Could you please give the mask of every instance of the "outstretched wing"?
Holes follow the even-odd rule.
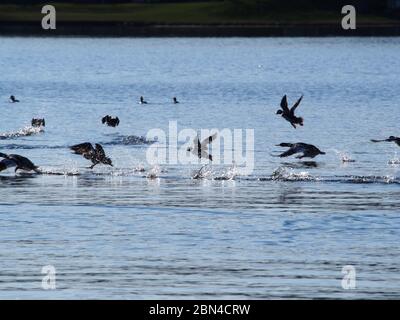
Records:
[[[216,138],[218,134],[216,133],[212,135],[205,139],[201,142],[201,147],[202,149],[206,148],[208,144],[212,143]]]
[[[386,140],[380,140],[372,139],[369,141],[376,143],[382,142],[386,142]]]
[[[23,169],[29,169],[33,170],[38,167],[32,163],[28,158],[19,155],[13,154],[11,156],[10,154],[8,159],[14,161],[17,165]]]
[[[192,151],[197,152],[197,150],[201,150],[201,145],[198,135],[193,139],[193,148],[194,150]]]
[[[95,146],[96,147],[95,150],[97,158],[101,159],[106,157],[105,151],[104,151],[103,147],[99,144],[96,143]]]
[[[301,102],[303,98],[303,95],[302,95],[293,106],[290,111],[291,114],[294,115],[296,109],[299,105]]]
[[[279,157],[286,157],[290,156],[299,152],[298,148],[294,147],[291,148],[285,152],[279,155]]]
[[[283,98],[282,97],[281,103],[280,105],[283,110],[285,113],[289,113],[290,111],[288,107],[287,97],[285,94]]]
[[[95,151],[91,143],[85,142],[87,143],[83,143],[72,146],[69,148],[72,150],[77,154],[80,154],[85,156],[86,157],[85,155],[89,155],[93,153]]]

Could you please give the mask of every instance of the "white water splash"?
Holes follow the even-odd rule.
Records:
[[[160,167],[156,165],[157,166],[155,166],[149,170],[149,172],[146,177],[149,179],[156,179],[158,178],[161,171]]]
[[[274,171],[271,176],[272,181],[318,181],[319,179],[315,177],[308,172],[307,171],[297,172],[299,173],[294,172],[293,168],[281,167],[280,167]]]
[[[29,136],[37,134],[44,132],[44,127],[40,126],[41,127],[37,127],[27,126],[15,132],[4,133],[0,134],[0,139],[5,139],[21,137],[25,136]]]
[[[350,163],[357,162],[353,159],[352,159],[350,155],[346,152],[337,150],[338,149],[332,149],[339,157],[342,163]]]
[[[388,161],[388,164],[391,165],[396,166],[400,165],[400,158],[398,157],[397,152],[395,152],[394,157]]]

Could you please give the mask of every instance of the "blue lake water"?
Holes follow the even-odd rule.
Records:
[[[75,298],[116,299],[188,299],[373,298],[400,298],[400,162],[399,147],[392,143],[373,144],[369,140],[400,136],[400,38],[190,39],[0,38],[0,151],[27,156],[46,173],[41,175],[19,173],[9,170],[0,172],[0,299],[71,299]],[[166,164],[155,167],[146,161],[149,145],[136,140],[155,127],[168,131],[169,121],[177,121],[178,129],[254,129],[254,172],[246,175],[231,173],[237,169],[227,165],[212,165],[204,179],[192,179],[193,172],[201,165]],[[114,163],[114,167],[96,166],[94,170],[87,169],[90,162],[70,152],[68,146],[85,141],[101,143]],[[283,151],[276,144],[300,141],[314,144],[327,153],[315,159],[315,167],[291,157],[283,159],[274,156]],[[303,93],[305,98],[296,112],[305,118],[305,125],[295,130],[276,113],[284,93],[292,104]],[[42,267],[48,265],[56,268],[56,290],[42,289]],[[342,267],[351,264],[356,270],[356,289],[342,289]],[[122,121],[116,129],[102,125],[101,119],[105,114],[117,115]],[[44,131],[30,128],[30,119],[43,116],[46,120]],[[20,99],[21,103],[8,103],[11,93]],[[141,94],[148,101],[148,105],[137,104]],[[357,162],[343,163],[342,157],[349,157]],[[178,97],[179,104],[172,104],[172,96]]]

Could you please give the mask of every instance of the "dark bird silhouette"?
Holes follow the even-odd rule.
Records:
[[[88,168],[92,169],[98,164],[103,164],[113,166],[112,161],[111,159],[107,157],[103,148],[100,144],[95,144],[95,148],[93,147],[91,143],[85,142],[87,143],[82,143],[77,145],[71,146],[70,149],[74,151],[75,155],[76,154],[82,155],[85,159],[89,160],[93,163],[91,164],[93,165]]]
[[[324,155],[327,153],[323,152],[313,145],[299,142],[301,143],[294,143],[296,144],[288,143],[282,143],[276,146],[291,148],[289,150],[281,154],[280,157],[287,157],[292,155],[294,154],[301,153],[303,154],[296,157],[296,158],[300,159],[308,157],[309,158],[313,158],[319,155]]]
[[[193,142],[193,146],[189,147],[187,151],[192,153],[200,159],[203,158],[208,159],[213,162],[213,157],[208,152],[208,145],[213,142],[216,138],[218,134],[215,134],[209,137],[200,142],[198,135],[194,140]]]
[[[103,124],[107,124],[108,126],[115,127],[119,125],[120,121],[118,117],[116,117],[114,118],[108,115],[106,115],[106,116],[102,118],[102,122]]]
[[[31,121],[32,128],[33,127],[41,127],[41,126],[45,127],[45,119],[43,118],[44,119],[39,119],[33,118]]]
[[[11,94],[10,99],[12,103],[20,102],[18,99],[17,100],[13,94],[12,96]]]
[[[173,102],[174,104],[178,104],[179,102],[176,97],[173,97]]]
[[[147,101],[145,101],[143,96],[141,96],[140,99],[140,104],[147,104]]]
[[[9,154],[0,153],[0,158],[4,158],[3,159],[0,163],[0,171],[2,171],[12,167],[15,167],[15,173],[19,170],[30,171],[34,171],[37,173],[41,173],[41,172],[38,167],[31,162],[28,158],[15,154]]]
[[[376,140],[372,139],[371,142],[377,143],[382,142],[395,142],[399,147],[400,145],[400,137],[391,136],[387,139],[381,140]]]
[[[304,122],[304,119],[300,117],[295,116],[295,111],[296,109],[299,105],[303,98],[303,96],[302,95],[290,110],[288,107],[287,97],[286,95],[282,98],[280,107],[281,106],[282,110],[279,110],[275,113],[281,115],[284,119],[291,123],[291,124],[296,130],[296,125],[298,125],[303,126]]]

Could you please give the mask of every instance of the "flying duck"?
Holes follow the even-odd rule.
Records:
[[[119,125],[120,121],[118,117],[112,118],[111,116],[107,115],[106,116],[102,118],[102,122],[103,124],[107,124],[108,126],[115,127]]]
[[[91,143],[85,142],[87,143],[82,143],[77,145],[71,146],[70,149],[74,151],[75,154],[79,154],[83,156],[86,160],[91,160],[92,164],[93,165],[88,168],[92,169],[98,164],[102,163],[103,164],[113,166],[112,161],[111,159],[107,157],[103,148],[100,144],[95,144],[95,149]]]
[[[186,151],[190,152],[196,156],[200,159],[204,158],[213,161],[213,157],[207,152],[208,150],[208,145],[213,142],[216,138],[217,137],[217,133],[205,139],[201,142],[200,141],[198,136],[194,139],[193,144],[194,145],[186,149],[188,150]]]
[[[147,104],[147,101],[145,101],[143,96],[141,96],[140,99],[140,104]]]
[[[288,107],[287,97],[286,95],[282,98],[281,102],[280,107],[281,105],[282,110],[279,110],[275,113],[280,115],[286,120],[296,129],[296,125],[304,126],[303,125],[304,121],[303,118],[295,116],[295,111],[296,109],[299,105],[303,98],[303,96],[301,96],[293,106],[290,110]]]
[[[387,139],[381,140],[372,140],[370,141],[376,143],[381,142],[395,142],[399,147],[400,145],[400,137],[391,136]]]
[[[15,154],[9,154],[0,153],[0,158],[4,159],[0,161],[0,171],[2,171],[12,167],[15,167],[15,173],[19,170],[30,171],[34,171],[37,173],[41,173],[41,172],[37,166],[32,163],[29,159],[19,155]]]
[[[44,119],[39,119],[33,118],[31,121],[32,128],[33,127],[41,127],[41,126],[45,127],[45,119],[43,118]]]
[[[10,99],[12,103],[20,102],[18,99],[17,100],[13,94],[12,96],[11,94]]]
[[[303,154],[298,156],[295,158],[301,159],[306,157],[311,158],[313,158],[321,154],[321,155],[325,155],[327,153],[323,152],[313,145],[299,142],[301,143],[294,143],[296,144],[288,143],[282,143],[276,146],[291,148],[290,149],[280,155],[280,157],[287,157],[292,155],[294,154],[301,153]]]

